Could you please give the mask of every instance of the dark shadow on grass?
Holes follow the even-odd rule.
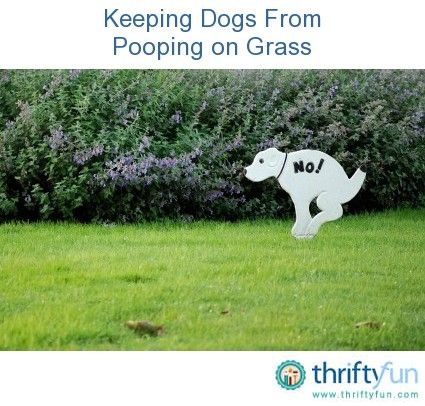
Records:
[[[127,274],[122,276],[118,277],[118,279],[129,283],[140,284],[145,284],[154,282],[157,280],[154,278],[149,276],[137,274]]]
[[[106,333],[86,333],[82,332],[80,333],[76,333],[70,334],[60,340],[62,344],[73,344],[84,347],[84,345],[101,344],[117,344],[122,340],[122,336]]]

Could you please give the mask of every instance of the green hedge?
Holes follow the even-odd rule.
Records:
[[[282,216],[292,211],[290,199],[273,179],[256,184],[244,179],[242,170],[259,150],[272,146],[288,151],[306,148],[323,150],[339,160],[350,176],[360,165],[367,171],[367,180],[360,194],[346,206],[347,211],[377,210],[402,206],[420,206],[425,204],[425,88],[424,71],[136,71],[132,70],[108,71],[19,71],[0,71],[0,219],[59,219],[85,221],[135,221],[168,218],[192,219],[201,218],[235,219]]]

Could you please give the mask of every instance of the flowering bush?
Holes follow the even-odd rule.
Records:
[[[101,71],[20,71],[0,71],[0,219],[58,219],[88,221],[134,221],[168,218],[192,219],[203,218],[233,219],[282,216],[292,210],[288,196],[274,182],[251,183],[243,177],[242,170],[259,150],[272,146],[288,151],[304,148],[319,149],[335,157],[350,175],[361,165],[368,173],[364,189],[346,208],[352,211],[380,209],[406,205],[417,206],[425,204],[425,83],[423,71]]]

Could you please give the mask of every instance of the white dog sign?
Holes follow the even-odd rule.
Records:
[[[296,213],[296,220],[292,230],[292,235],[297,238],[311,238],[316,235],[321,225],[326,222],[335,220],[341,217],[343,213],[342,204],[351,200],[359,191],[365,179],[366,173],[359,169],[349,178],[340,164],[332,157],[320,151],[310,150],[303,150],[287,153],[280,152],[275,148],[270,148],[257,154],[252,164],[245,169],[245,176],[250,180],[256,182],[262,181],[270,177],[276,177],[282,187],[290,196],[294,204]],[[316,216],[312,217],[309,208],[311,201],[316,198],[317,207],[321,210]]]

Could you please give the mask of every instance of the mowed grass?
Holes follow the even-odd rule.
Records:
[[[7,224],[0,226],[0,349],[5,350],[87,349],[94,350],[379,350],[425,350],[425,210],[404,210],[371,215],[349,216],[324,226],[313,241],[297,241],[290,236],[291,221],[264,221],[235,223],[205,222],[189,224],[163,223],[123,226],[60,224]],[[165,326],[165,334],[158,337],[143,337],[123,326],[127,320],[147,320]],[[355,328],[355,324],[364,321],[383,323],[381,328]]]

